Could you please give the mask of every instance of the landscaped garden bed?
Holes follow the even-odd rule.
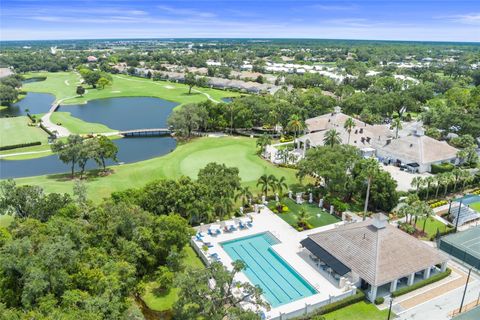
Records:
[[[301,231],[313,228],[315,228],[339,222],[341,219],[334,215],[332,215],[320,208],[315,204],[304,203],[300,205],[291,199],[287,198],[281,200],[282,208],[282,212],[277,211],[277,204],[274,200],[269,203],[269,208],[276,213],[287,223]],[[305,219],[306,224],[301,224],[304,226],[299,228],[299,214],[302,209],[305,210]]]

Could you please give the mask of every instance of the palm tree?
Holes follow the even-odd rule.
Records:
[[[397,140],[398,136],[398,132],[401,128],[402,130],[402,125],[400,117],[396,117],[398,118],[395,118],[391,124],[391,128],[393,129],[394,127],[396,130],[396,135],[395,137]]]
[[[412,179],[411,184],[411,186],[416,188],[416,191],[417,195],[418,195],[420,187],[424,185],[425,182],[421,176],[416,176]]]
[[[294,136],[295,140],[297,136],[297,133],[301,131],[305,128],[305,124],[301,118],[301,117],[295,114],[291,115],[291,116],[287,125],[287,129],[294,132]]]
[[[339,132],[338,132],[334,129],[330,129],[325,133],[324,140],[323,139],[324,144],[332,147],[336,145],[337,145],[341,144],[341,140]]]
[[[446,172],[441,174],[444,176],[444,196],[448,195],[447,194],[448,188],[451,182],[453,182],[454,178],[453,174],[450,172]]]
[[[379,171],[379,168],[378,163],[374,158],[370,158],[365,160],[365,164],[363,167],[362,173],[366,176],[367,182],[367,189],[364,207],[363,221],[364,219],[365,221],[367,212],[370,193],[371,184],[374,177]]]
[[[435,198],[438,198],[438,195],[440,187],[442,186],[445,180],[445,178],[441,175],[443,174],[439,174],[435,176],[436,184],[436,189]]]
[[[430,216],[433,215],[433,210],[428,204],[423,201],[418,201],[416,204],[415,209],[417,213],[417,216],[424,218],[423,229],[422,227],[422,232],[425,232],[426,223]]]
[[[462,174],[462,170],[459,168],[454,168],[451,173],[452,173],[454,185],[454,189],[453,190],[455,191],[457,187],[457,183],[459,182]]]
[[[283,175],[281,178],[277,180],[276,185],[276,189],[278,192],[280,197],[284,196],[283,195],[283,191],[288,189],[288,186],[286,182],[286,179]]]
[[[242,203],[243,206],[248,203],[248,199],[249,199],[253,196],[251,192],[250,191],[248,186],[244,187],[241,187],[238,192],[235,196],[235,201],[239,201],[237,200],[241,199]]]
[[[276,189],[276,186],[277,180],[275,176],[271,174],[272,175],[263,174],[258,180],[256,185],[258,186],[261,185],[261,191],[265,194],[265,198],[268,194],[268,192],[270,189],[273,193]]]
[[[427,176],[425,179],[426,189],[427,187],[426,195],[426,199],[428,199],[429,198],[430,186],[436,182],[436,180],[434,176]]]
[[[462,170],[461,179],[463,184],[462,187],[464,190],[467,183],[471,183],[474,179],[474,177],[470,172],[466,170]]]
[[[267,145],[270,145],[272,140],[270,136],[266,134],[264,134],[259,138],[257,139],[256,146],[260,148],[259,153],[260,151],[260,154],[264,152]]]
[[[307,212],[305,208],[303,207],[301,207],[298,212],[297,215],[297,223],[299,227],[303,227],[306,226],[310,217],[309,217]]]
[[[344,124],[344,128],[348,133],[348,137],[347,144],[349,144],[351,133],[352,129],[355,128],[356,125],[353,119],[354,118],[349,117],[345,122]]]

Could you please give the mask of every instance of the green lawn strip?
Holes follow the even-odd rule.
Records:
[[[0,215],[0,227],[7,228],[13,221],[13,216],[9,215]]]
[[[437,229],[441,232],[443,232],[451,228],[440,221],[432,217],[428,217],[428,219],[425,226],[425,231],[427,234],[427,238],[434,237],[437,233]],[[425,219],[426,218],[418,218],[416,224],[416,228],[419,230],[423,230],[423,226]]]
[[[471,208],[477,211],[478,212],[480,212],[480,202],[477,202],[469,204],[470,208]]]
[[[289,208],[289,212],[278,214],[283,220],[294,227],[296,227],[298,222],[297,215],[301,207],[305,208],[307,213],[309,217],[307,221],[315,228],[338,222],[340,219],[319,208],[318,205],[306,203],[299,205],[294,201],[288,198],[282,200],[282,202]],[[271,202],[270,206],[274,207],[276,202]],[[320,213],[320,217],[316,216]]]
[[[196,139],[188,143],[180,145],[172,152],[164,156],[135,163],[122,165],[113,167],[114,173],[105,177],[90,177],[85,180],[90,199],[97,201],[109,196],[112,192],[132,188],[138,188],[153,180],[165,178],[176,178],[185,175],[196,178],[198,170],[210,162],[224,163],[228,166],[238,167],[243,185],[250,186],[252,192],[260,192],[259,187],[256,186],[257,180],[262,174],[273,174],[278,177],[285,176],[288,184],[299,183],[295,175],[296,170],[277,167],[259,157],[256,153],[256,139],[240,137],[205,138]],[[20,184],[40,185],[46,192],[72,193],[73,183],[65,173],[58,175],[47,175],[15,179]]]
[[[360,319],[377,320],[382,320],[386,319],[388,314],[388,310],[380,310],[374,305],[365,301],[362,301],[340,309],[324,315],[322,316],[327,320],[356,320]],[[392,312],[391,316],[391,320],[396,316]],[[317,320],[314,317],[313,320]]]
[[[25,91],[42,92],[46,92],[54,94],[57,99],[63,99],[69,97],[74,97],[64,101],[62,105],[71,104],[82,104],[89,100],[99,99],[103,98],[141,96],[156,97],[180,103],[181,104],[199,102],[207,100],[206,96],[200,93],[192,91],[192,94],[188,94],[188,86],[182,84],[164,81],[155,81],[148,79],[124,75],[112,75],[113,80],[112,85],[108,86],[103,89],[86,87],[87,92],[82,96],[76,96],[76,88],[78,79],[78,75],[72,72],[62,72],[58,73],[30,73],[29,76],[45,76],[48,78],[44,81],[36,82],[25,84],[23,88]],[[219,101],[224,97],[232,97],[240,95],[234,92],[205,88],[193,88],[209,95],[215,100]],[[70,82],[70,86],[65,85],[65,81]]]
[[[33,126],[27,126],[30,121],[27,116],[20,116],[18,117],[0,118],[0,130],[1,134],[0,139],[0,146],[13,145],[32,142],[39,141],[43,143],[47,143],[48,139],[48,135],[41,129],[37,127]]]
[[[178,297],[179,289],[177,288],[172,288],[166,292],[159,295],[155,295],[155,290],[157,286],[156,282],[151,282],[146,285],[146,289],[144,293],[141,298],[150,309],[156,311],[164,311],[172,309],[173,305],[177,301]],[[184,248],[184,252],[186,255],[182,263],[187,269],[194,268],[203,268],[204,266],[202,262],[196,254],[194,250],[189,246]]]
[[[52,122],[56,124],[60,123],[64,127],[68,129],[71,133],[78,134],[102,133],[109,132],[117,131],[119,130],[112,129],[102,124],[98,123],[94,123],[86,122],[80,119],[71,116],[70,112],[54,112],[50,118]]]

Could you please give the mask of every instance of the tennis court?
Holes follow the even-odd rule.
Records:
[[[448,235],[442,238],[441,237],[439,248],[447,253],[468,264],[476,268],[476,269],[480,269],[480,226],[478,226],[468,230],[454,234]]]

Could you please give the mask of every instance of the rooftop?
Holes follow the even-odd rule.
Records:
[[[310,235],[309,238],[331,254],[339,261],[372,285],[382,285],[421,270],[448,260],[447,256],[386,222],[371,219],[366,221],[341,226],[335,229]]]

